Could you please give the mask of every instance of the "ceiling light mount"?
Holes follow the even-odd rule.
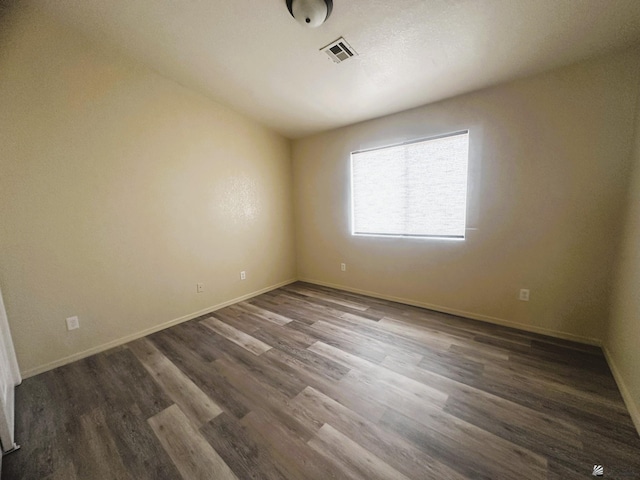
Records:
[[[304,26],[314,28],[323,24],[329,17],[332,11],[333,5],[333,0],[285,0],[290,13],[298,22]]]

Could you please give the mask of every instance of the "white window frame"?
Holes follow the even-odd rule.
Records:
[[[466,238],[469,183],[469,157],[470,131],[467,129],[413,140],[406,142],[388,145],[351,152],[350,159],[350,215],[351,232],[352,236],[371,237],[400,238],[428,239],[433,240],[464,241]],[[354,155],[368,152],[381,150],[405,146],[460,135],[467,135],[466,169],[465,174],[464,211],[464,227],[462,235],[444,235],[381,233],[355,232],[356,221],[355,217],[354,178]]]

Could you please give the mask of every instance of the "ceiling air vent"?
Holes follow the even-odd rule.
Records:
[[[341,38],[322,48],[319,50],[324,52],[336,63],[340,63],[358,54],[341,36]]]

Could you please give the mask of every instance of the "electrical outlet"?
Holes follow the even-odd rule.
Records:
[[[76,316],[72,316],[74,317],[70,317],[66,318],[67,330],[69,331],[80,328],[79,327],[79,318]]]
[[[240,274],[240,279],[242,280],[246,280],[246,273],[245,271],[241,271]]]
[[[528,289],[521,289],[519,295],[519,300],[524,301],[529,301],[530,297],[530,290]]]
[[[347,268],[346,267],[346,263],[341,263],[341,271],[345,272]]]
[[[199,293],[203,293],[204,289],[204,284],[202,283],[197,283],[196,286],[196,292]]]

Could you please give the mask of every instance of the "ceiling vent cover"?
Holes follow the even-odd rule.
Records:
[[[339,39],[324,47],[319,50],[324,52],[336,63],[340,63],[358,54],[349,44],[348,44],[344,38],[340,37]]]

